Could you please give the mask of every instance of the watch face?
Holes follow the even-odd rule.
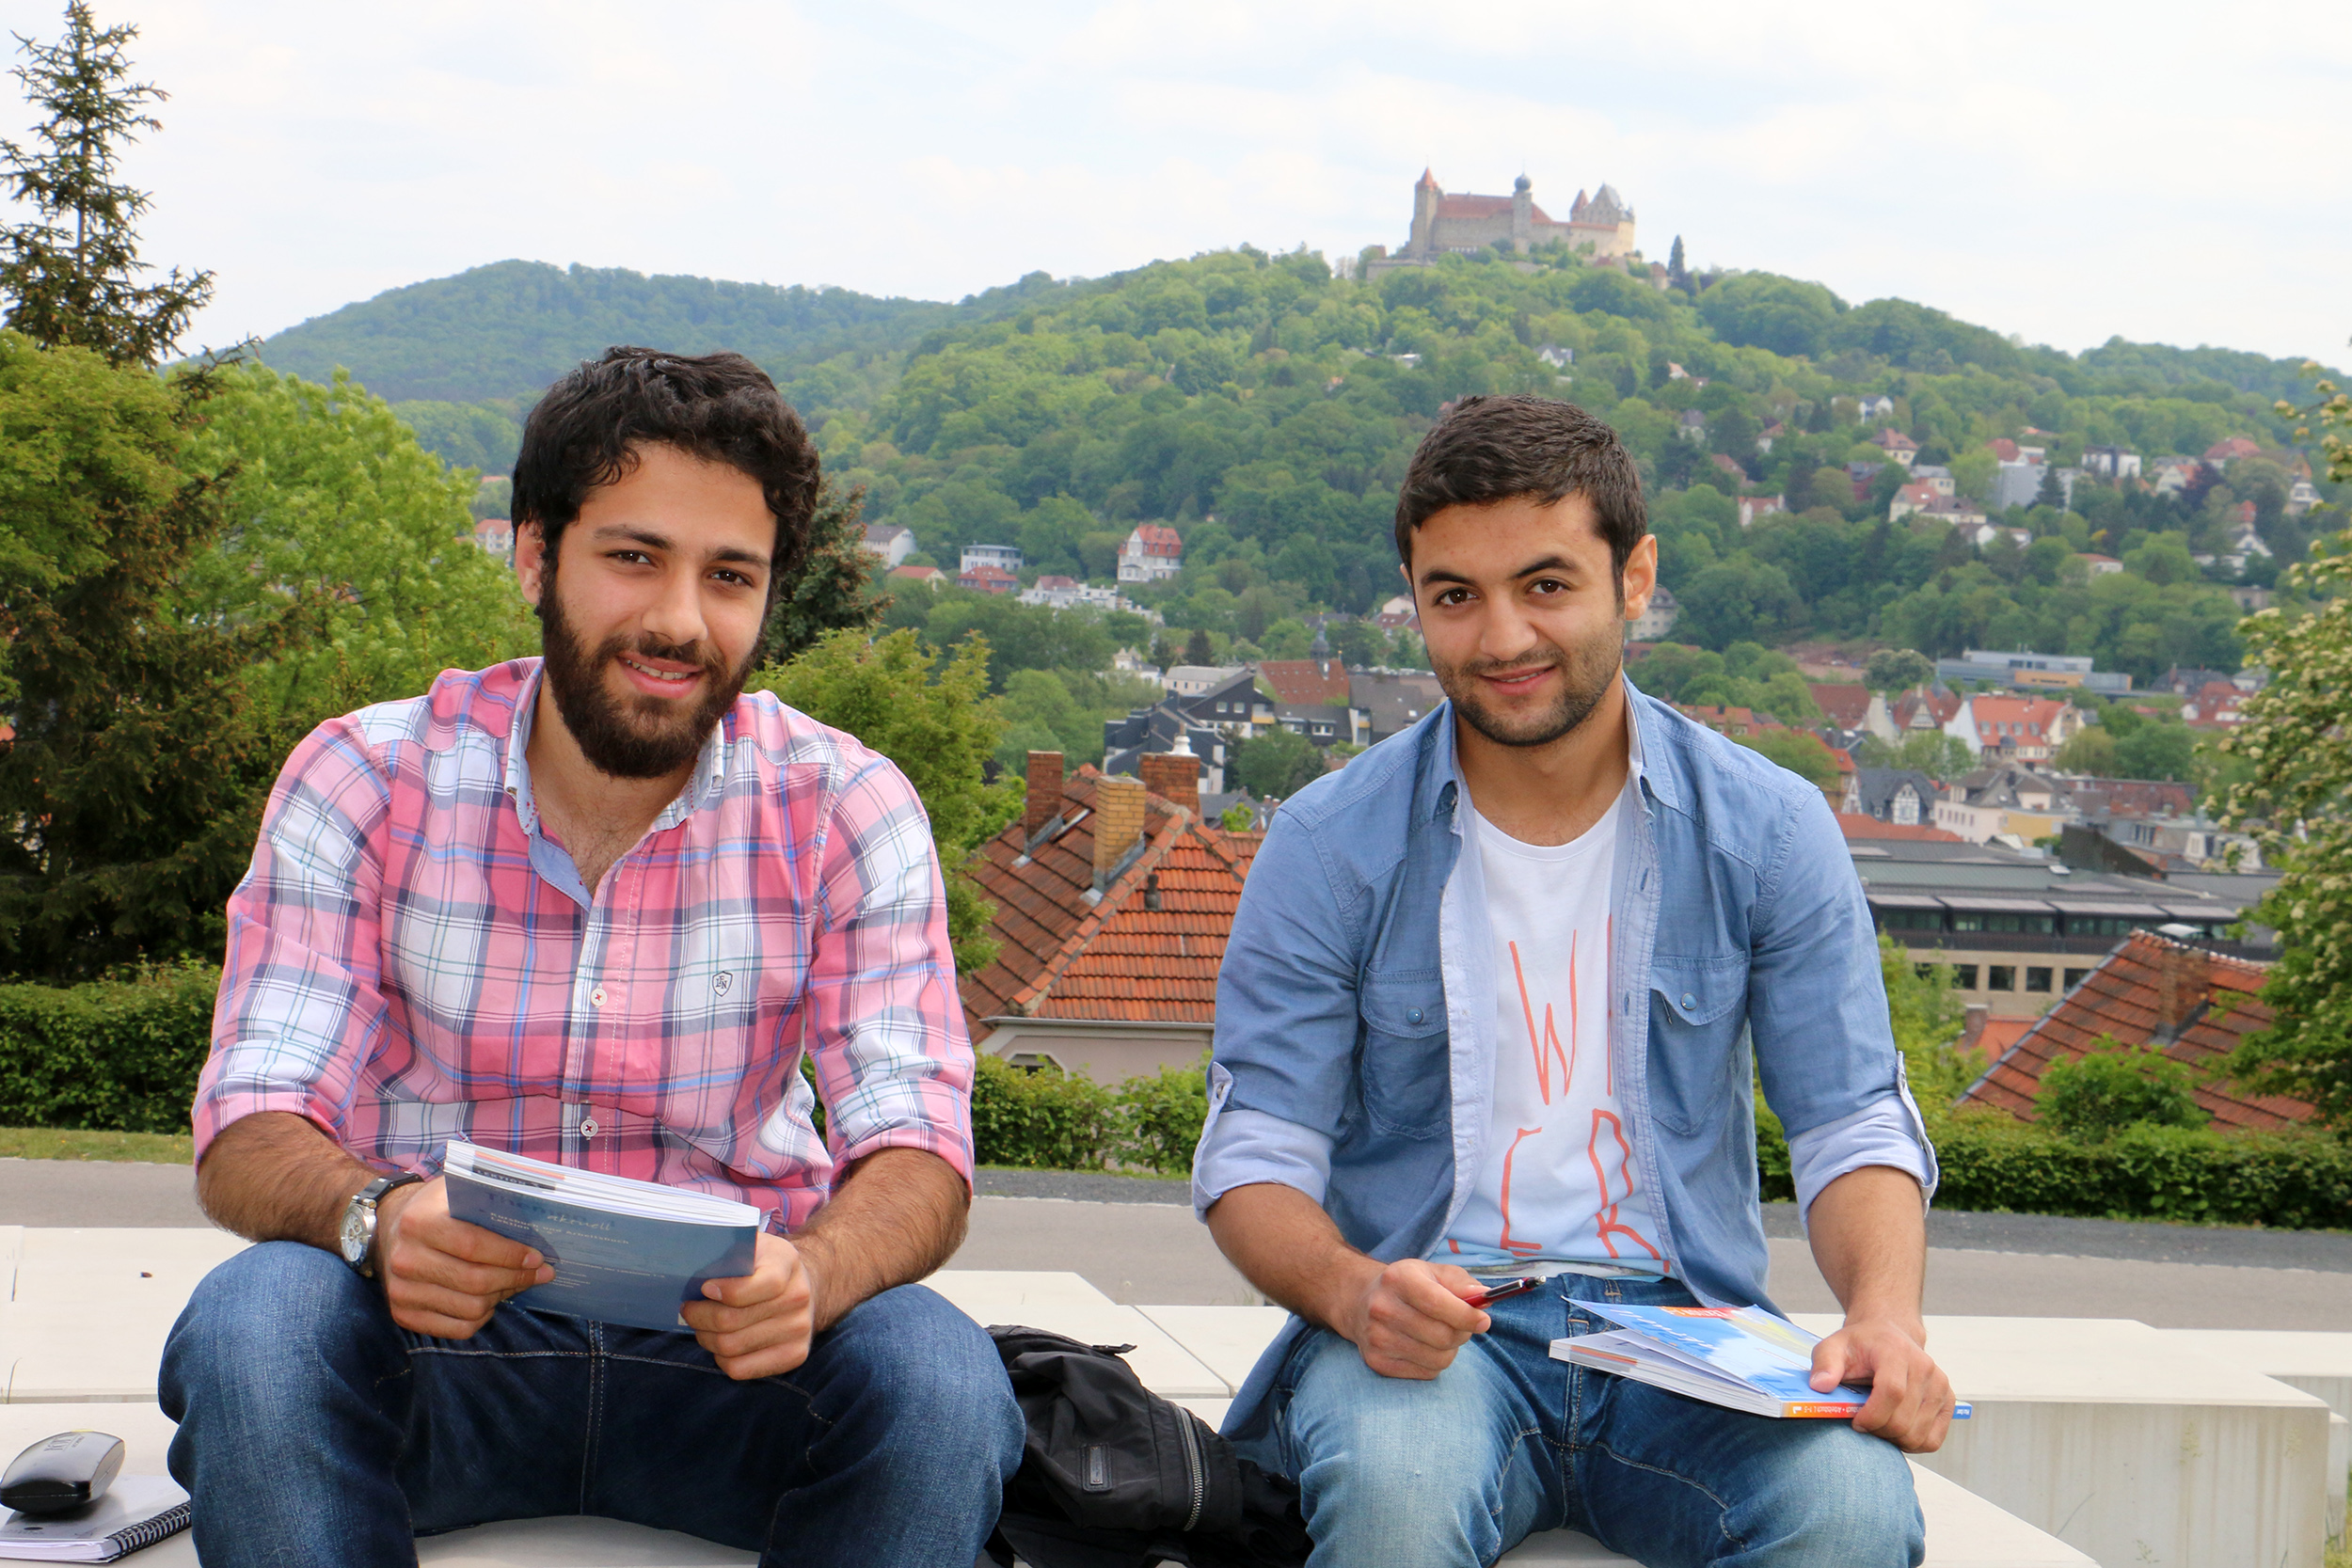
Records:
[[[346,1207],[341,1227],[341,1251],[345,1261],[356,1266],[366,1257],[370,1242],[372,1227],[367,1223],[373,1212],[355,1201]]]

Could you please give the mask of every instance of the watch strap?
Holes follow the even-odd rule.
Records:
[[[368,1214],[368,1243],[358,1259],[348,1260],[353,1268],[364,1277],[373,1279],[374,1271],[372,1259],[378,1206],[385,1196],[400,1187],[422,1182],[426,1178],[413,1172],[401,1172],[373,1179],[349,1200],[348,1209],[365,1211]]]

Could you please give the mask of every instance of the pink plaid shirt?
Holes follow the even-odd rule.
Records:
[[[540,667],[529,658],[478,673],[446,672],[424,697],[373,707],[324,723],[295,749],[271,795],[251,866],[230,901],[227,963],[193,1115],[199,1156],[222,1127],[255,1111],[295,1112],[375,1166],[433,1171],[453,1136],[572,1165],[719,1193],[769,1208],[785,1229],[800,1227],[826,1198],[834,1168],[887,1146],[925,1148],[970,1178],[972,1052],[961,1022],[938,864],[925,812],[907,779],[886,758],[760,693],[741,697],[705,746],[689,786],[590,895],[568,854],[540,831],[525,759]],[[820,1139],[799,1062],[807,1051],[829,1115]]]

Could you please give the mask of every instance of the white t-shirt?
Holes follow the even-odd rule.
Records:
[[[1493,942],[1497,1024],[1493,1111],[1486,1159],[1469,1200],[1433,1257],[1472,1268],[1551,1272],[1559,1266],[1654,1275],[1664,1271],[1645,1189],[1615,1087],[1610,1043],[1612,890],[1619,826],[1630,789],[1594,826],[1566,846],[1544,847],[1516,841],[1469,808],[1465,850],[1479,853]]]

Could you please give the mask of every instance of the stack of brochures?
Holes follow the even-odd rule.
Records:
[[[35,1514],[0,1510],[0,1560],[63,1562],[109,1562],[187,1528],[190,1517],[188,1494],[167,1477],[126,1474],[117,1477],[99,1501],[69,1512]]]
[[[444,1169],[452,1215],[534,1247],[555,1270],[554,1278],[514,1298],[534,1309],[646,1328],[684,1327],[680,1305],[702,1299],[706,1281],[744,1276],[753,1271],[755,1241],[766,1216],[758,1207],[706,1193],[558,1165],[455,1140],[446,1147]]]
[[[1618,1330],[1554,1340],[1549,1347],[1552,1358],[1619,1375],[1732,1409],[1775,1418],[1850,1418],[1861,1413],[1869,1392],[1841,1385],[1824,1392],[1811,1387],[1812,1353],[1820,1338],[1759,1307],[1712,1308],[1581,1302],[1581,1307],[1618,1325]],[[1967,1418],[1972,1407],[1962,1402],[1954,1418]]]

